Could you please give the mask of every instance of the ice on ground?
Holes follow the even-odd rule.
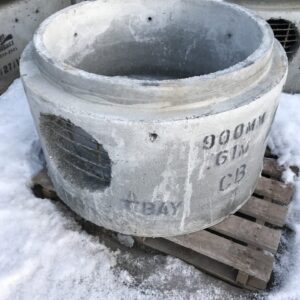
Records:
[[[252,299],[253,296],[204,274],[175,258],[139,252],[135,248],[113,251],[97,239],[84,232],[62,207],[46,199],[42,200],[34,197],[30,188],[30,178],[42,167],[39,144],[20,80],[16,80],[7,92],[0,97],[0,269],[0,300],[71,299],[182,299]],[[274,300],[300,299],[300,184],[291,170],[287,169],[285,178],[296,185],[296,195],[289,214],[289,225],[295,232],[294,238],[287,240],[287,250],[276,267],[276,274],[279,285],[268,294],[262,294],[257,296]],[[274,152],[279,155],[281,164],[287,167],[291,165],[300,165],[300,96],[283,95],[271,134],[270,145]]]

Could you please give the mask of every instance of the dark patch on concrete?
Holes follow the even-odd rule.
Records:
[[[140,83],[142,84],[140,85],[145,86],[158,86],[161,85],[157,82],[155,82],[153,81],[154,82],[149,81],[145,81]]]
[[[154,133],[149,133],[149,137],[151,142],[157,141],[155,140],[158,138],[158,134]]]
[[[70,121],[58,116],[46,114],[42,114],[40,117],[40,127],[42,135],[46,141],[46,147],[49,154],[55,162],[57,167],[61,173],[69,182],[82,188],[87,188],[92,191],[97,190],[103,190],[110,186],[111,178],[111,167],[112,163],[107,152],[101,144],[96,141],[93,137],[81,128],[77,126]]]

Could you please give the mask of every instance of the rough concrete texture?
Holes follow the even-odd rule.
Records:
[[[259,15],[266,20],[275,19],[283,19],[292,22],[296,27],[300,36],[300,2],[297,0],[288,0],[284,1],[278,0],[271,0],[267,1],[257,0],[226,0],[226,1],[244,6],[255,11]],[[284,91],[290,93],[300,93],[300,49],[299,47],[296,53],[290,60],[289,63],[289,70],[287,79],[286,83],[284,87]]]
[[[71,4],[70,0],[53,0],[49,1],[41,0],[1,0],[0,3],[0,94],[4,91],[15,78],[19,76],[19,59],[22,52],[27,44],[32,38],[34,31],[43,20],[55,12]]]
[[[59,195],[71,209],[92,222],[121,233],[143,236],[165,236],[189,233],[215,224],[241,207],[252,193],[260,171],[268,133],[278,104],[278,96],[286,79],[287,63],[285,54],[266,23],[240,7],[215,1],[154,0],[104,1],[79,3],[47,19],[35,34],[34,42],[27,47],[22,57],[21,72],[27,95],[47,159],[49,172]]]

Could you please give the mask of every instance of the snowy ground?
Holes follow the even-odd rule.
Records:
[[[289,164],[300,166],[300,96],[283,95],[280,107],[271,133],[270,146],[280,158],[280,163],[288,167],[284,178],[296,185],[297,192],[289,216],[289,225],[296,233],[286,241],[287,249],[280,258],[280,263],[276,267],[276,280],[278,284],[269,294],[251,295],[210,277],[174,258],[126,250],[114,251],[83,231],[63,207],[48,200],[42,200],[34,197],[30,189],[30,179],[42,165],[39,156],[39,146],[20,80],[16,80],[7,92],[0,97],[0,269],[0,300],[31,299],[184,299],[250,299],[254,296],[259,298],[300,300],[300,181],[295,180],[292,172],[288,168]]]

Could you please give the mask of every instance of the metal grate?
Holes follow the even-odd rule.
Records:
[[[110,185],[111,177],[111,161],[107,152],[95,139],[81,128],[75,125],[70,121],[57,116],[42,114],[40,118],[41,123],[40,124],[41,132],[45,139],[48,152],[52,159],[54,159],[60,172],[72,183],[91,190],[104,189]]]
[[[271,19],[267,21],[271,27],[274,33],[274,35],[278,40],[281,44],[285,50],[289,59],[291,59],[293,56],[297,51],[299,47],[299,34],[296,26],[292,22],[282,19]]]

